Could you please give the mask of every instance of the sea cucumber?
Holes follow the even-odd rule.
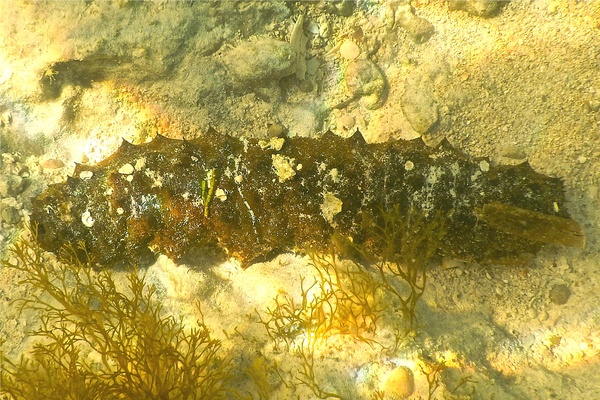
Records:
[[[370,244],[365,222],[380,223],[388,210],[397,209],[406,219],[410,210],[416,210],[425,222],[442,217],[445,234],[436,242],[437,254],[480,263],[522,264],[546,243],[583,247],[585,242],[581,227],[566,213],[563,181],[536,173],[527,162],[516,166],[492,166],[487,158],[471,159],[445,141],[433,148],[425,145],[421,139],[367,145],[359,131],[346,140],[330,132],[319,138],[238,139],[212,131],[191,141],[171,139],[158,135],[149,143],[134,145],[125,141],[114,155],[95,165],[77,165],[73,176],[65,182],[51,185],[34,201],[31,219],[37,227],[37,239],[42,248],[57,253],[65,244],[84,243],[87,252],[102,267],[124,262],[137,263],[159,252],[177,261],[194,250],[210,253],[214,249],[239,260],[243,267],[285,251],[308,248],[324,252],[331,246],[333,234],[345,238],[356,245],[366,244],[376,255],[378,243]]]

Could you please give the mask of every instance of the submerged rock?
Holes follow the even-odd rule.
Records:
[[[401,106],[404,114],[413,129],[420,134],[428,133],[437,123],[439,119],[439,107],[435,97],[433,83],[427,75],[419,71],[415,71],[405,80],[405,91],[402,97],[402,102]]]

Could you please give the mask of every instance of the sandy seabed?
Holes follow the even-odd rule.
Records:
[[[583,227],[588,242],[583,250],[547,246],[527,268],[470,265],[450,259],[429,268],[427,288],[417,308],[419,326],[396,350],[355,340],[351,335],[331,335],[318,350],[317,382],[326,390],[348,399],[371,399],[397,366],[411,368],[416,384],[411,398],[428,398],[427,366],[443,360],[450,368],[439,375],[440,386],[431,399],[563,399],[600,398],[600,226],[600,1],[542,0],[502,2],[490,17],[463,10],[450,11],[445,1],[412,1],[304,2],[262,1],[6,1],[0,2],[0,129],[2,152],[2,252],[20,235],[31,208],[31,198],[49,184],[62,181],[73,171],[74,162],[96,163],[115,151],[122,138],[135,143],[147,142],[157,133],[174,138],[198,137],[210,127],[233,136],[267,138],[281,135],[318,137],[328,130],[347,137],[358,129],[369,143],[420,137],[433,145],[443,138],[472,157],[490,156],[490,163],[517,163],[527,160],[537,172],[564,179],[569,212]],[[316,275],[307,256],[286,254],[244,270],[229,262],[215,265],[177,265],[163,256],[147,271],[148,280],[160,289],[161,300],[171,312],[195,318],[197,298],[202,301],[205,321],[232,355],[251,336],[254,351],[273,361],[288,363],[291,376],[295,354],[274,353],[261,324],[248,317],[268,308],[279,293],[300,294],[301,280],[310,281]],[[0,272],[1,336],[4,354],[15,358],[31,344],[24,333],[37,325],[34,315],[19,315],[10,300],[28,296],[29,288],[15,284],[20,276],[4,268]],[[293,394],[285,384],[274,385],[271,398],[314,398],[314,392],[300,385]],[[384,323],[394,316],[391,312],[378,327],[376,340],[394,342],[394,329]],[[567,288],[557,300],[556,287]]]

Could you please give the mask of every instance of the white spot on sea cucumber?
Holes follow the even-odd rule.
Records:
[[[294,170],[295,160],[291,158],[278,154],[272,154],[272,164],[275,169],[277,174],[279,178],[279,182],[282,183],[292,178],[296,175],[296,171]]]
[[[153,180],[151,187],[153,188],[156,187],[162,187],[162,177],[156,173],[157,172],[149,169],[146,169],[144,173],[148,177]]]
[[[118,207],[117,210],[116,209],[118,215],[122,215],[124,213],[124,209],[122,207]]]
[[[414,169],[414,164],[411,160],[405,162],[404,167],[406,171],[410,171]]]
[[[333,168],[329,171],[329,175],[334,183],[337,183],[339,180],[339,172],[337,168]]]
[[[144,168],[146,163],[146,159],[143,157],[138,159],[137,158],[135,165],[135,170],[141,171]]]
[[[82,214],[81,219],[82,223],[87,227],[90,228],[94,225],[95,221],[92,217],[90,212],[91,211],[87,210]]]
[[[225,191],[223,189],[219,188],[215,190],[215,197],[219,199],[219,200],[223,202],[223,201],[227,200],[227,195]]]
[[[483,160],[479,162],[479,166],[481,171],[484,172],[488,172],[490,168],[490,167],[489,163],[485,160]]]
[[[329,224],[333,224],[333,219],[338,213],[342,211],[343,202],[332,193],[328,192],[323,195],[323,202],[320,207],[323,215]]]

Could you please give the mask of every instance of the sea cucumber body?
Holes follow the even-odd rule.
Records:
[[[434,148],[427,147],[421,140],[366,144],[358,132],[347,140],[330,133],[320,138],[289,138],[265,142],[254,139],[242,140],[211,132],[198,139],[183,141],[158,136],[148,144],[134,145],[125,142],[115,154],[94,166],[78,165],[73,176],[63,183],[52,185],[34,201],[32,220],[38,227],[38,242],[47,250],[56,252],[67,243],[83,242],[89,254],[101,265],[112,265],[124,261],[136,263],[150,254],[163,253],[176,261],[196,250],[206,253],[215,248],[239,260],[244,267],[280,252],[296,249],[330,250],[332,235],[345,238],[356,245],[365,244],[374,255],[382,244],[371,241],[365,225],[383,223],[384,213],[392,209],[417,211],[427,221],[442,215],[446,232],[437,245],[438,253],[469,261],[517,264],[541,247],[541,242],[488,226],[477,213],[488,204],[498,204],[560,221],[571,221],[565,211],[562,181],[535,173],[528,164],[493,167],[484,159],[471,160],[445,142]]]

